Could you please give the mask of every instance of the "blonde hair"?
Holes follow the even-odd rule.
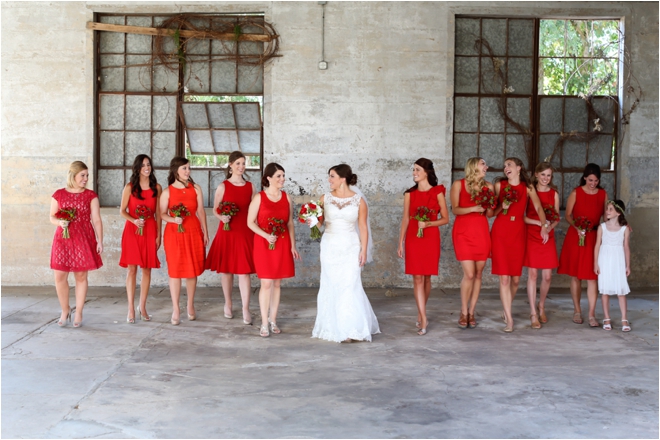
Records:
[[[487,184],[486,180],[482,177],[479,176],[479,172],[478,165],[483,158],[479,157],[472,157],[467,160],[465,167],[465,181],[466,181],[468,190],[472,196],[476,196],[479,191]]]
[[[71,163],[69,168],[67,180],[67,188],[75,188],[75,176],[82,171],[88,170],[87,165],[81,161],[75,161]]]

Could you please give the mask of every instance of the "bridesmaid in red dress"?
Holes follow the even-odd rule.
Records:
[[[122,237],[122,247],[119,265],[128,269],[126,280],[126,286],[128,301],[128,308],[127,323],[135,324],[135,306],[134,301],[138,265],[142,270],[142,276],[138,312],[141,320],[150,322],[151,318],[146,309],[146,302],[149,291],[152,268],[160,268],[160,262],[157,256],[157,251],[161,244],[161,223],[158,203],[162,190],[161,186],[157,182],[154,174],[150,157],[141,153],[135,158],[129,183],[124,187],[120,208],[120,214],[126,221]],[[147,207],[152,214],[145,218],[141,218],[135,213],[138,207]]]
[[[53,241],[51,255],[50,266],[54,271],[56,291],[62,310],[58,325],[63,328],[71,318],[71,308],[69,304],[69,292],[68,273],[73,271],[75,280],[76,313],[73,319],[73,327],[78,328],[82,326],[83,311],[88,287],[88,271],[102,267],[101,254],[103,250],[103,230],[98,197],[94,191],[86,189],[89,176],[88,168],[82,161],[76,161],[71,164],[68,172],[67,187],[57,190],[52,197],[50,209],[50,223],[57,226]],[[71,221],[59,220],[56,216],[59,210],[75,208],[75,218]],[[63,238],[64,229],[68,230],[69,238]]]
[[[532,328],[541,328],[541,323],[546,323],[547,319],[544,308],[547,295],[551,284],[552,270],[558,266],[558,261],[554,230],[560,221],[546,222],[549,239],[544,245],[540,232],[542,225],[533,204],[528,203],[525,219],[527,236],[524,266],[528,268],[528,276],[527,287],[532,319]],[[551,207],[559,217],[559,197],[555,187],[552,183],[553,170],[551,164],[547,162],[541,162],[536,167],[532,182],[543,207]],[[536,286],[539,268],[542,272],[542,279],[540,289],[540,299],[538,305],[538,319],[535,319],[536,311]]]
[[[601,173],[600,167],[596,164],[590,162],[585,168],[579,186],[571,192],[567,201],[565,217],[571,227],[569,229],[564,240],[557,273],[571,276],[570,290],[574,305],[573,323],[583,324],[580,304],[581,294],[581,280],[587,280],[587,293],[589,309],[588,316],[590,327],[600,327],[595,315],[598,295],[597,284],[597,275],[594,271],[594,251],[596,240],[596,232],[606,209],[608,197],[605,190],[599,186]],[[586,217],[591,221],[592,229],[588,231],[579,231],[574,224],[577,217]],[[579,246],[579,235],[585,236],[585,246]]]
[[[253,258],[253,250],[254,234],[247,224],[247,216],[249,205],[256,192],[254,186],[243,178],[246,166],[246,159],[243,153],[239,151],[233,151],[229,156],[226,180],[218,185],[214,198],[213,213],[220,221],[218,230],[208,253],[205,268],[222,274],[221,282],[225,301],[224,316],[229,319],[233,318],[232,305],[232,291],[234,274],[238,275],[238,283],[242,301],[243,324],[252,325],[252,317],[249,309],[251,285],[250,274],[255,273]],[[216,211],[221,202],[232,202],[236,204],[238,211],[235,216],[221,215]],[[231,225],[229,230],[224,229],[225,224]]]
[[[459,328],[476,327],[476,306],[482,282],[482,274],[491,250],[491,243],[487,218],[492,217],[493,209],[485,209],[472,200],[485,186],[493,192],[493,185],[485,180],[486,172],[488,168],[485,161],[480,157],[472,157],[466,162],[464,179],[453,182],[450,193],[452,212],[456,217],[452,231],[452,239],[456,256],[463,269],[463,277],[461,283],[461,311],[458,323]]]
[[[254,263],[257,275],[261,281],[259,296],[261,319],[260,336],[269,337],[269,328],[275,334],[281,333],[276,322],[280,299],[280,291],[281,279],[295,277],[294,259],[300,260],[300,256],[296,248],[294,229],[293,210],[293,204],[289,195],[282,191],[285,180],[285,172],[283,167],[276,163],[269,163],[263,171],[262,184],[263,190],[254,197],[249,207],[247,222],[250,229],[255,233],[254,240]],[[280,236],[272,235],[265,231],[271,218],[282,220],[286,231]]]
[[[445,198],[446,190],[443,185],[439,185],[434,169],[433,162],[425,158],[420,158],[415,163],[413,169],[413,179],[416,184],[404,193],[404,206],[399,239],[398,254],[399,258],[404,258],[404,239],[405,241],[405,273],[413,276],[414,294],[418,312],[416,327],[420,336],[426,334],[427,324],[426,305],[430,296],[432,275],[438,275],[441,245],[439,227],[449,222],[448,213]],[[419,221],[413,218],[416,211],[421,205],[435,212],[429,221]],[[418,237],[418,230],[423,230],[423,237]]]
[[[526,229],[524,221],[524,216],[528,198],[532,203],[542,223],[540,234],[543,243],[548,242],[548,235],[545,215],[542,206],[534,188],[520,159],[514,157],[505,159],[503,171],[506,177],[495,183],[495,194],[498,201],[498,206],[493,213],[496,217],[491,231],[492,251],[492,274],[499,275],[499,288],[506,325],[504,331],[508,333],[513,331],[513,320],[511,311],[512,303],[519,284],[525,254],[526,240]],[[511,191],[515,192],[517,201],[509,202],[505,197],[507,187],[511,187]],[[535,312],[531,318],[537,319]]]
[[[160,200],[161,219],[166,223],[164,235],[164,245],[168,269],[170,291],[173,304],[172,325],[180,325],[180,311],[179,302],[182,278],[186,278],[187,302],[187,313],[189,321],[194,321],[196,317],[194,302],[197,281],[197,277],[203,273],[205,260],[205,248],[208,244],[208,237],[206,217],[203,202],[203,196],[201,187],[193,182],[190,176],[190,167],[188,159],[181,157],[174,157],[170,164],[168,179],[168,186],[162,193]],[[173,216],[170,209],[182,203],[187,209],[190,215],[181,217]],[[183,232],[179,232],[179,227],[183,227]]]

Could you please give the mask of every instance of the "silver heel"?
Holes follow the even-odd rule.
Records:
[[[139,319],[141,320],[148,321],[146,322],[151,321],[151,315],[143,315],[141,310],[139,305],[137,308],[137,310],[139,315]]]

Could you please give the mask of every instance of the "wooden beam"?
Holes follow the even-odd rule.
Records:
[[[135,34],[150,35],[173,36],[175,31],[172,29],[119,25],[91,22],[87,22],[87,28],[93,30]],[[180,30],[179,35],[184,38],[189,37],[200,39],[217,39],[231,41],[236,41],[236,36],[232,33],[210,33],[206,34],[199,31]],[[268,42],[275,38],[265,34],[240,34],[237,41],[247,41]]]

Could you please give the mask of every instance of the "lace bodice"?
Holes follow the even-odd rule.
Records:
[[[327,192],[324,197],[325,233],[355,232],[358,216],[361,197],[357,194],[347,198],[338,198]]]
[[[613,232],[608,230],[605,223],[601,223],[602,231],[602,241],[601,246],[617,246],[622,247],[623,245],[626,227],[626,226],[621,227],[619,231]]]

